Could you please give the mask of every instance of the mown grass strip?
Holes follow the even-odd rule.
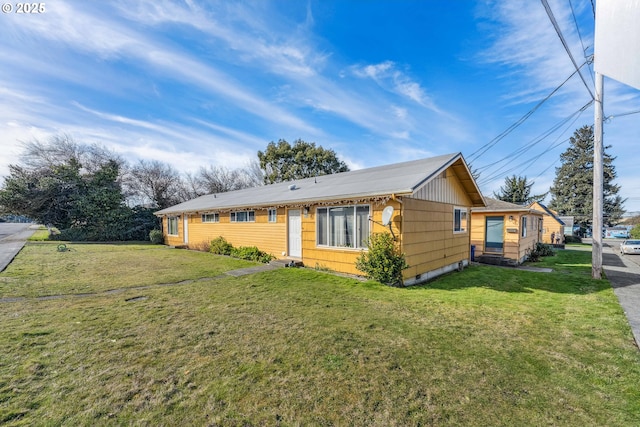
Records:
[[[83,299],[10,303],[0,313],[0,343],[5,351],[0,363],[0,419],[10,425],[108,425],[112,424],[183,425],[463,425],[467,426],[600,425],[633,426],[640,424],[640,359],[628,326],[608,282],[589,279],[579,267],[561,268],[553,273],[538,273],[483,266],[448,275],[423,286],[399,289],[303,269],[281,269],[243,277],[218,279],[215,284],[195,282],[187,286],[163,287]],[[588,258],[565,250],[554,257],[558,265],[581,264]],[[178,259],[189,253],[173,250]]]
[[[148,244],[108,244],[64,243],[63,251],[58,249],[62,242],[27,243],[16,259],[0,275],[0,297],[37,297],[49,295],[59,295],[103,292],[107,290],[178,282],[216,276],[226,271],[257,265],[256,263],[194,251],[189,251]]]

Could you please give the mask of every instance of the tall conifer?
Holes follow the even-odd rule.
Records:
[[[575,224],[587,227],[591,226],[593,215],[593,173],[594,141],[593,128],[589,126],[585,126],[576,130],[570,140],[570,147],[560,156],[561,166],[556,168],[556,177],[550,190],[552,197],[549,207],[555,210],[561,215],[574,216]],[[623,205],[624,201],[618,194],[620,187],[612,182],[617,176],[613,162],[616,159],[605,152],[611,146],[605,146],[603,160],[604,166],[604,224],[609,225],[617,223],[624,212]]]

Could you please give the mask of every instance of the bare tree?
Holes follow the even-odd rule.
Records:
[[[148,161],[140,160],[138,164],[132,167],[130,171],[130,178],[127,182],[128,186],[133,194],[146,203],[150,203],[154,207],[161,209],[177,204],[187,199],[183,191],[184,183],[179,173],[168,164],[158,161]]]
[[[251,187],[256,185],[251,175],[244,169],[230,169],[219,166],[210,166],[206,167],[201,167],[197,175],[201,187],[206,194],[226,192]]]
[[[59,135],[51,137],[46,143],[36,140],[23,143],[23,151],[20,157],[22,164],[28,168],[33,169],[49,169],[52,167],[62,165],[72,160],[76,162],[81,166],[82,170],[88,173],[94,173],[110,161],[115,162],[121,171],[119,179],[121,179],[126,169],[126,163],[124,159],[115,153],[100,145],[96,144],[81,144],[77,143],[68,135]]]

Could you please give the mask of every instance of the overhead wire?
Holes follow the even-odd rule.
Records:
[[[559,122],[554,125],[549,129],[524,146],[502,158],[494,162],[479,168],[475,170],[481,172],[486,169],[506,161],[512,161],[518,158],[541,142],[573,118],[573,120],[566,129],[561,132],[561,134],[567,131],[568,127],[573,124],[592,102],[591,100],[584,106]],[[505,173],[504,168],[507,166],[502,166],[496,170],[492,171],[490,177],[480,178],[480,183],[491,181],[500,175]],[[539,155],[531,158],[535,161],[554,147],[549,147]],[[522,165],[522,164],[510,168],[509,172]]]
[[[584,58],[588,63],[592,63],[592,55],[591,58],[586,54],[587,48],[585,48],[583,39],[578,23],[574,7],[573,8],[572,0],[569,0],[569,3],[574,23],[582,49]],[[589,74],[594,88],[595,86],[595,81],[594,76],[592,71]]]
[[[498,161],[483,167],[482,169],[502,162],[506,160],[514,160],[536,145],[541,142],[546,138],[565,124],[571,121],[567,127],[561,133],[562,136],[577,120],[584,111],[594,102],[590,101],[581,108],[556,124],[537,138],[531,143],[506,156]],[[523,162],[512,166],[505,170],[505,166],[494,171],[487,177],[480,177],[478,183],[482,185],[494,180],[503,175],[507,175],[513,171],[521,169],[524,166],[528,167],[550,151],[568,140],[566,139],[557,143],[554,141],[547,149]]]
[[[547,0],[541,0],[547,14],[563,46],[575,68],[588,91],[592,99],[596,99],[591,89],[587,83],[584,77],[580,71],[580,68],[575,60],[558,24],[549,5]]]
[[[502,132],[497,136],[485,144],[468,156],[467,160],[471,165],[475,159],[476,160],[508,135],[528,119],[537,110],[572,78],[575,74],[580,71],[576,70],[536,105],[519,119]],[[585,61],[580,67],[584,66],[586,63]]]

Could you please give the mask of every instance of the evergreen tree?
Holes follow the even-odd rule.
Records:
[[[348,166],[343,161],[339,160],[335,152],[330,149],[325,149],[312,143],[308,143],[300,139],[296,140],[292,146],[285,140],[280,139],[278,143],[270,142],[264,152],[258,150],[258,155],[260,166],[264,173],[264,183],[269,184],[297,179],[348,171]]]
[[[560,157],[562,165],[556,169],[556,177],[550,190],[552,197],[549,207],[557,211],[560,215],[573,216],[576,224],[586,227],[591,226],[593,215],[593,172],[594,140],[593,129],[589,125],[576,130],[570,140],[570,146]],[[604,199],[603,208],[605,226],[617,223],[624,213],[623,205],[624,201],[618,194],[620,187],[612,182],[617,176],[613,163],[615,159],[605,152],[611,146],[605,146],[603,158],[604,186]]]
[[[514,175],[511,177],[505,177],[505,185],[500,187],[500,191],[499,194],[494,192],[494,197],[500,200],[512,203],[524,205],[528,205],[536,201],[541,202],[546,197],[547,193],[539,195],[530,195],[531,189],[535,183],[535,182],[528,183],[526,177],[518,177]]]

